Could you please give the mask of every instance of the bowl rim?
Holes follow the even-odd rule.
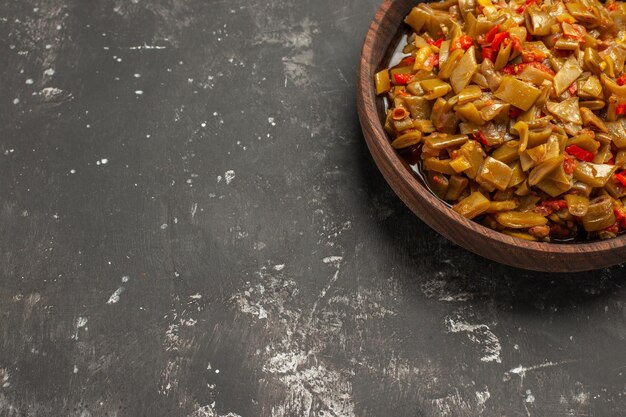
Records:
[[[422,199],[427,201],[438,213],[448,217],[464,229],[456,237],[442,231],[418,213],[414,213],[442,235],[474,252],[474,250],[464,245],[460,237],[463,231],[474,234],[479,234],[495,243],[511,247],[521,248],[534,252],[547,252],[567,254],[601,254],[607,251],[614,251],[626,247],[626,233],[611,239],[590,242],[570,243],[554,243],[530,241],[513,237],[489,228],[466,218],[452,210],[433,194],[406,168],[405,163],[391,145],[378,114],[374,117],[364,109],[377,107],[373,74],[380,66],[382,58],[374,62],[373,54],[374,49],[367,45],[373,45],[377,37],[383,19],[388,12],[395,0],[384,0],[368,29],[361,52],[357,77],[357,97],[359,117],[363,128],[367,128],[373,135],[373,139],[363,132],[368,146],[372,152],[372,146],[383,154],[387,166],[381,167],[377,160],[380,171],[388,170],[395,172],[397,178],[402,182],[402,186],[416,194]],[[390,184],[399,196],[411,210],[415,212],[411,204],[407,203],[405,196]],[[386,49],[398,33],[393,33],[386,42]]]

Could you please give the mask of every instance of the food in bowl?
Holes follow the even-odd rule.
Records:
[[[626,230],[626,75],[626,2],[607,2],[605,6],[596,0],[560,1],[544,0],[506,1],[474,0],[448,0],[437,3],[419,3],[406,17],[405,22],[410,30],[401,49],[401,57],[393,59],[393,65],[375,74],[376,93],[387,98],[384,128],[390,135],[391,144],[438,197],[450,204],[453,210],[488,227],[522,239],[556,242],[612,238]]]

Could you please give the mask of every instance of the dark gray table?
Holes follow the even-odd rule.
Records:
[[[0,9],[0,416],[327,416],[581,416],[622,417],[626,415],[626,295],[623,268],[571,275],[535,274],[498,265],[472,255],[438,236],[409,212],[386,185],[366,150],[355,113],[355,75],[361,41],[377,6],[376,1],[47,0],[3,0]]]

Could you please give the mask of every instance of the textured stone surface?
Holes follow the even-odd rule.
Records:
[[[571,275],[535,274],[490,263],[447,242],[414,217],[390,190],[367,155],[355,112],[354,84],[360,44],[377,6],[375,1],[331,1],[69,0],[6,0],[0,4],[0,382],[0,416],[360,416],[586,416],[623,417],[626,406],[626,297],[623,268]]]

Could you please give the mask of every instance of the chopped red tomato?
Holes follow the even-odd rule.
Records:
[[[444,38],[442,37],[436,40],[428,39],[427,38],[427,42],[429,45],[433,45],[439,48],[444,40]]]
[[[517,118],[522,112],[522,110],[512,105],[509,111],[509,117],[512,118]]]
[[[536,51],[523,50],[522,53],[522,61],[526,63],[537,62],[542,62],[546,57],[542,52]]]
[[[463,35],[459,36],[453,43],[450,49],[452,51],[457,49],[461,49],[465,50],[472,46],[473,45],[473,41],[471,37],[467,35],[463,34]]]
[[[567,153],[563,162],[563,168],[565,173],[569,175],[571,175],[574,171],[575,166],[575,162]]]
[[[540,62],[535,61],[533,62],[529,62],[517,65],[518,69],[518,73],[522,71],[525,67],[531,66],[553,76],[555,75],[554,71]]]
[[[494,38],[499,31],[499,25],[497,25],[490,29],[484,36],[484,43],[492,43],[494,39]]]
[[[432,54],[427,58],[426,62],[427,66],[431,67],[432,66],[433,68],[439,66],[439,54]]]
[[[495,51],[499,50],[501,44],[505,39],[509,39],[511,37],[510,36],[509,32],[500,32],[495,35],[492,43],[491,46]]]
[[[486,137],[483,132],[479,131],[473,134],[474,139],[476,140],[485,146],[489,146],[489,144]]]
[[[514,36],[514,37],[511,38],[512,44],[512,49],[516,51],[521,52],[523,51],[523,48],[520,39]],[[532,40],[532,36],[531,39],[529,40]]]
[[[606,163],[606,164],[611,165],[615,165],[615,161],[614,157],[611,157]]]
[[[516,75],[520,73],[527,67],[531,66],[542,71],[554,76],[555,74],[551,69],[539,62],[528,62],[520,64],[514,65],[510,64],[504,67],[502,70],[505,74],[512,75]]]
[[[579,147],[576,145],[571,145],[565,149],[566,153],[577,158],[578,159],[587,162],[591,162],[594,158],[595,154]]]
[[[571,95],[575,95],[577,90],[577,86],[576,82],[573,82],[568,88],[568,90]]]
[[[614,11],[618,8],[617,7],[616,3],[612,3],[606,6],[608,10],[613,11]]]
[[[412,74],[408,74],[398,73],[400,74],[394,74],[393,76],[395,84],[404,85],[408,84],[408,83],[413,76]]]
[[[488,59],[494,62],[496,58],[496,51],[492,50],[494,49],[490,47],[483,47],[482,50],[482,55],[483,59]]]
[[[566,200],[562,199],[549,199],[551,200],[546,200],[540,203],[540,206],[547,207],[552,209],[556,211],[567,207],[567,203]]]
[[[398,65],[402,66],[406,66],[411,65],[415,62],[415,58],[412,56],[408,56],[404,58],[403,58]]]
[[[445,184],[445,178],[443,178],[437,175],[435,175],[434,177],[433,175],[433,180],[436,184],[441,185]]]
[[[604,231],[616,234],[619,232],[619,225],[617,221],[616,223],[611,226],[607,227],[609,228],[604,229]]]
[[[614,212],[616,219],[617,223],[623,228],[626,228],[626,213],[624,209],[622,208],[614,208]]]
[[[508,75],[512,75],[516,74],[516,65],[509,64],[502,68],[502,72]]]
[[[618,182],[622,184],[622,185],[626,187],[626,170],[615,174],[614,177],[617,183]]]
[[[616,114],[621,115],[622,115],[626,114],[626,103],[622,103],[624,104],[618,104],[616,108]]]
[[[622,85],[626,84],[626,74],[622,74],[621,76],[616,79],[617,84],[621,86],[624,86]]]

